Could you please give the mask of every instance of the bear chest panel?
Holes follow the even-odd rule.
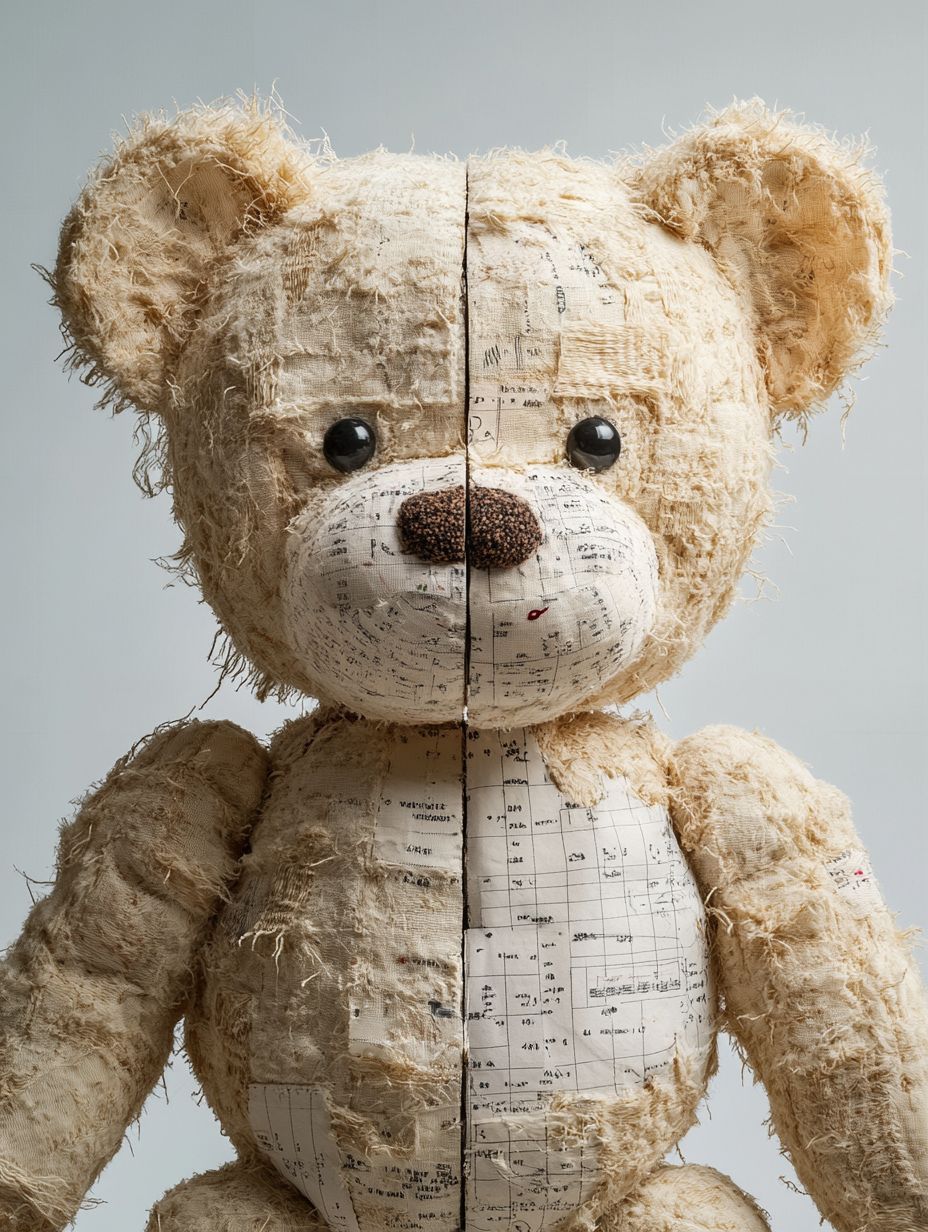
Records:
[[[337,1232],[371,1227],[459,1229],[463,1203],[468,1229],[508,1228],[517,1217],[528,1230],[553,1226],[588,1200],[602,1181],[598,1134],[588,1111],[659,1080],[680,1056],[707,1056],[712,1040],[711,1003],[702,903],[663,806],[643,805],[624,778],[604,779],[602,799],[593,808],[574,805],[554,786],[531,730],[477,732],[447,727],[367,732],[365,761],[349,776],[338,743],[291,765],[269,801],[232,914],[241,926],[240,960],[252,1001],[248,1116],[258,1148],[320,1209]],[[307,894],[266,854],[280,847],[284,832],[301,827],[313,836]],[[572,1142],[565,1147],[564,1109],[576,1109]]]
[[[551,781],[534,737],[523,729],[507,733],[474,733],[468,744],[466,1002],[472,1116],[480,1120],[495,1113],[532,1110],[550,1092],[615,1093],[642,1084],[669,1063],[681,1044],[701,1048],[707,1035],[707,963],[703,909],[693,876],[680,850],[664,806],[642,804],[624,778],[604,779],[602,799],[593,808],[570,804]]]

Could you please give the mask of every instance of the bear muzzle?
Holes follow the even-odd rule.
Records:
[[[502,569],[513,568],[528,561],[542,544],[543,534],[537,518],[526,501],[514,493],[495,488],[472,486],[468,499],[463,485],[441,490],[417,493],[404,500],[398,512],[398,530],[404,547],[424,562],[450,564],[468,562],[473,569]]]
[[[480,727],[542,722],[573,709],[635,666],[656,623],[659,597],[659,570],[652,533],[633,508],[588,477],[564,465],[536,465],[517,470],[469,465],[464,456],[399,461],[359,472],[319,492],[288,526],[286,574],[281,596],[286,637],[316,695],[376,720],[411,723],[459,721],[463,714]]]

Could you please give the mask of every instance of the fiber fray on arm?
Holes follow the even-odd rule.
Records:
[[[673,815],[712,916],[725,1023],[768,1091],[774,1127],[808,1192],[838,1232],[911,1232],[928,1228],[928,1005],[907,945],[882,901],[843,794],[813,778],[800,763],[769,740],[730,728],[709,728],[675,746]]]
[[[196,956],[205,928],[225,894],[266,781],[266,754],[252,736],[228,723],[191,723],[160,730],[116,766],[62,832],[55,887],[34,909],[0,969],[0,1226],[35,1231],[61,1228],[73,1218],[91,1184],[118,1147],[128,1124],[137,1116],[169,1057],[175,1026],[190,995]]]

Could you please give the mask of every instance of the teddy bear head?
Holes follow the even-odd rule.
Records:
[[[342,161],[299,144],[271,111],[256,105],[203,108],[141,123],[97,172],[65,222],[52,283],[75,360],[117,409],[130,404],[158,428],[153,446],[185,537],[182,553],[230,641],[230,661],[247,664],[259,693],[298,691],[380,721],[459,721],[504,727],[627,700],[663,681],[692,653],[729,604],[768,511],[772,443],[782,417],[803,417],[825,400],[867,351],[889,305],[890,235],[879,184],[862,163],[862,151],[752,101],[715,114],[665,147],[615,164],[570,160],[561,151],[504,152],[466,161],[379,152]]]

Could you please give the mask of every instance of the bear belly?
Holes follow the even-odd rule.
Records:
[[[461,727],[386,729],[336,718],[299,740],[294,729],[276,758],[274,784],[236,892],[210,943],[202,989],[188,1028],[190,1051],[206,1092],[240,1152],[264,1155],[308,1197],[336,1232],[445,1231],[509,1227],[540,1232],[595,1209],[606,1176],[634,1179],[636,1168],[657,1162],[690,1122],[712,1053],[712,1004],[701,903],[662,806],[642,805],[624,779],[605,779],[602,799],[593,809],[570,804],[552,783],[531,731],[463,733]]]
[[[206,954],[201,992],[188,1028],[188,1048],[204,1090],[241,1155],[262,1155],[309,1198],[334,1232],[383,1232],[384,1228],[449,1232],[460,1227],[462,1023],[462,735],[460,727],[386,728],[339,717],[295,722],[272,745],[272,783],[234,898],[220,919]]]
[[[467,906],[465,1005],[468,1061],[466,1091],[466,1207],[468,1228],[537,1230],[555,1226],[601,1206],[604,1176],[621,1192],[631,1187],[640,1168],[653,1166],[682,1132],[700,1097],[714,1050],[713,1009],[703,905],[663,804],[644,805],[624,778],[604,778],[598,804],[587,808],[569,802],[553,783],[531,731],[471,733],[468,741]],[[659,1105],[670,1115],[653,1133]]]

